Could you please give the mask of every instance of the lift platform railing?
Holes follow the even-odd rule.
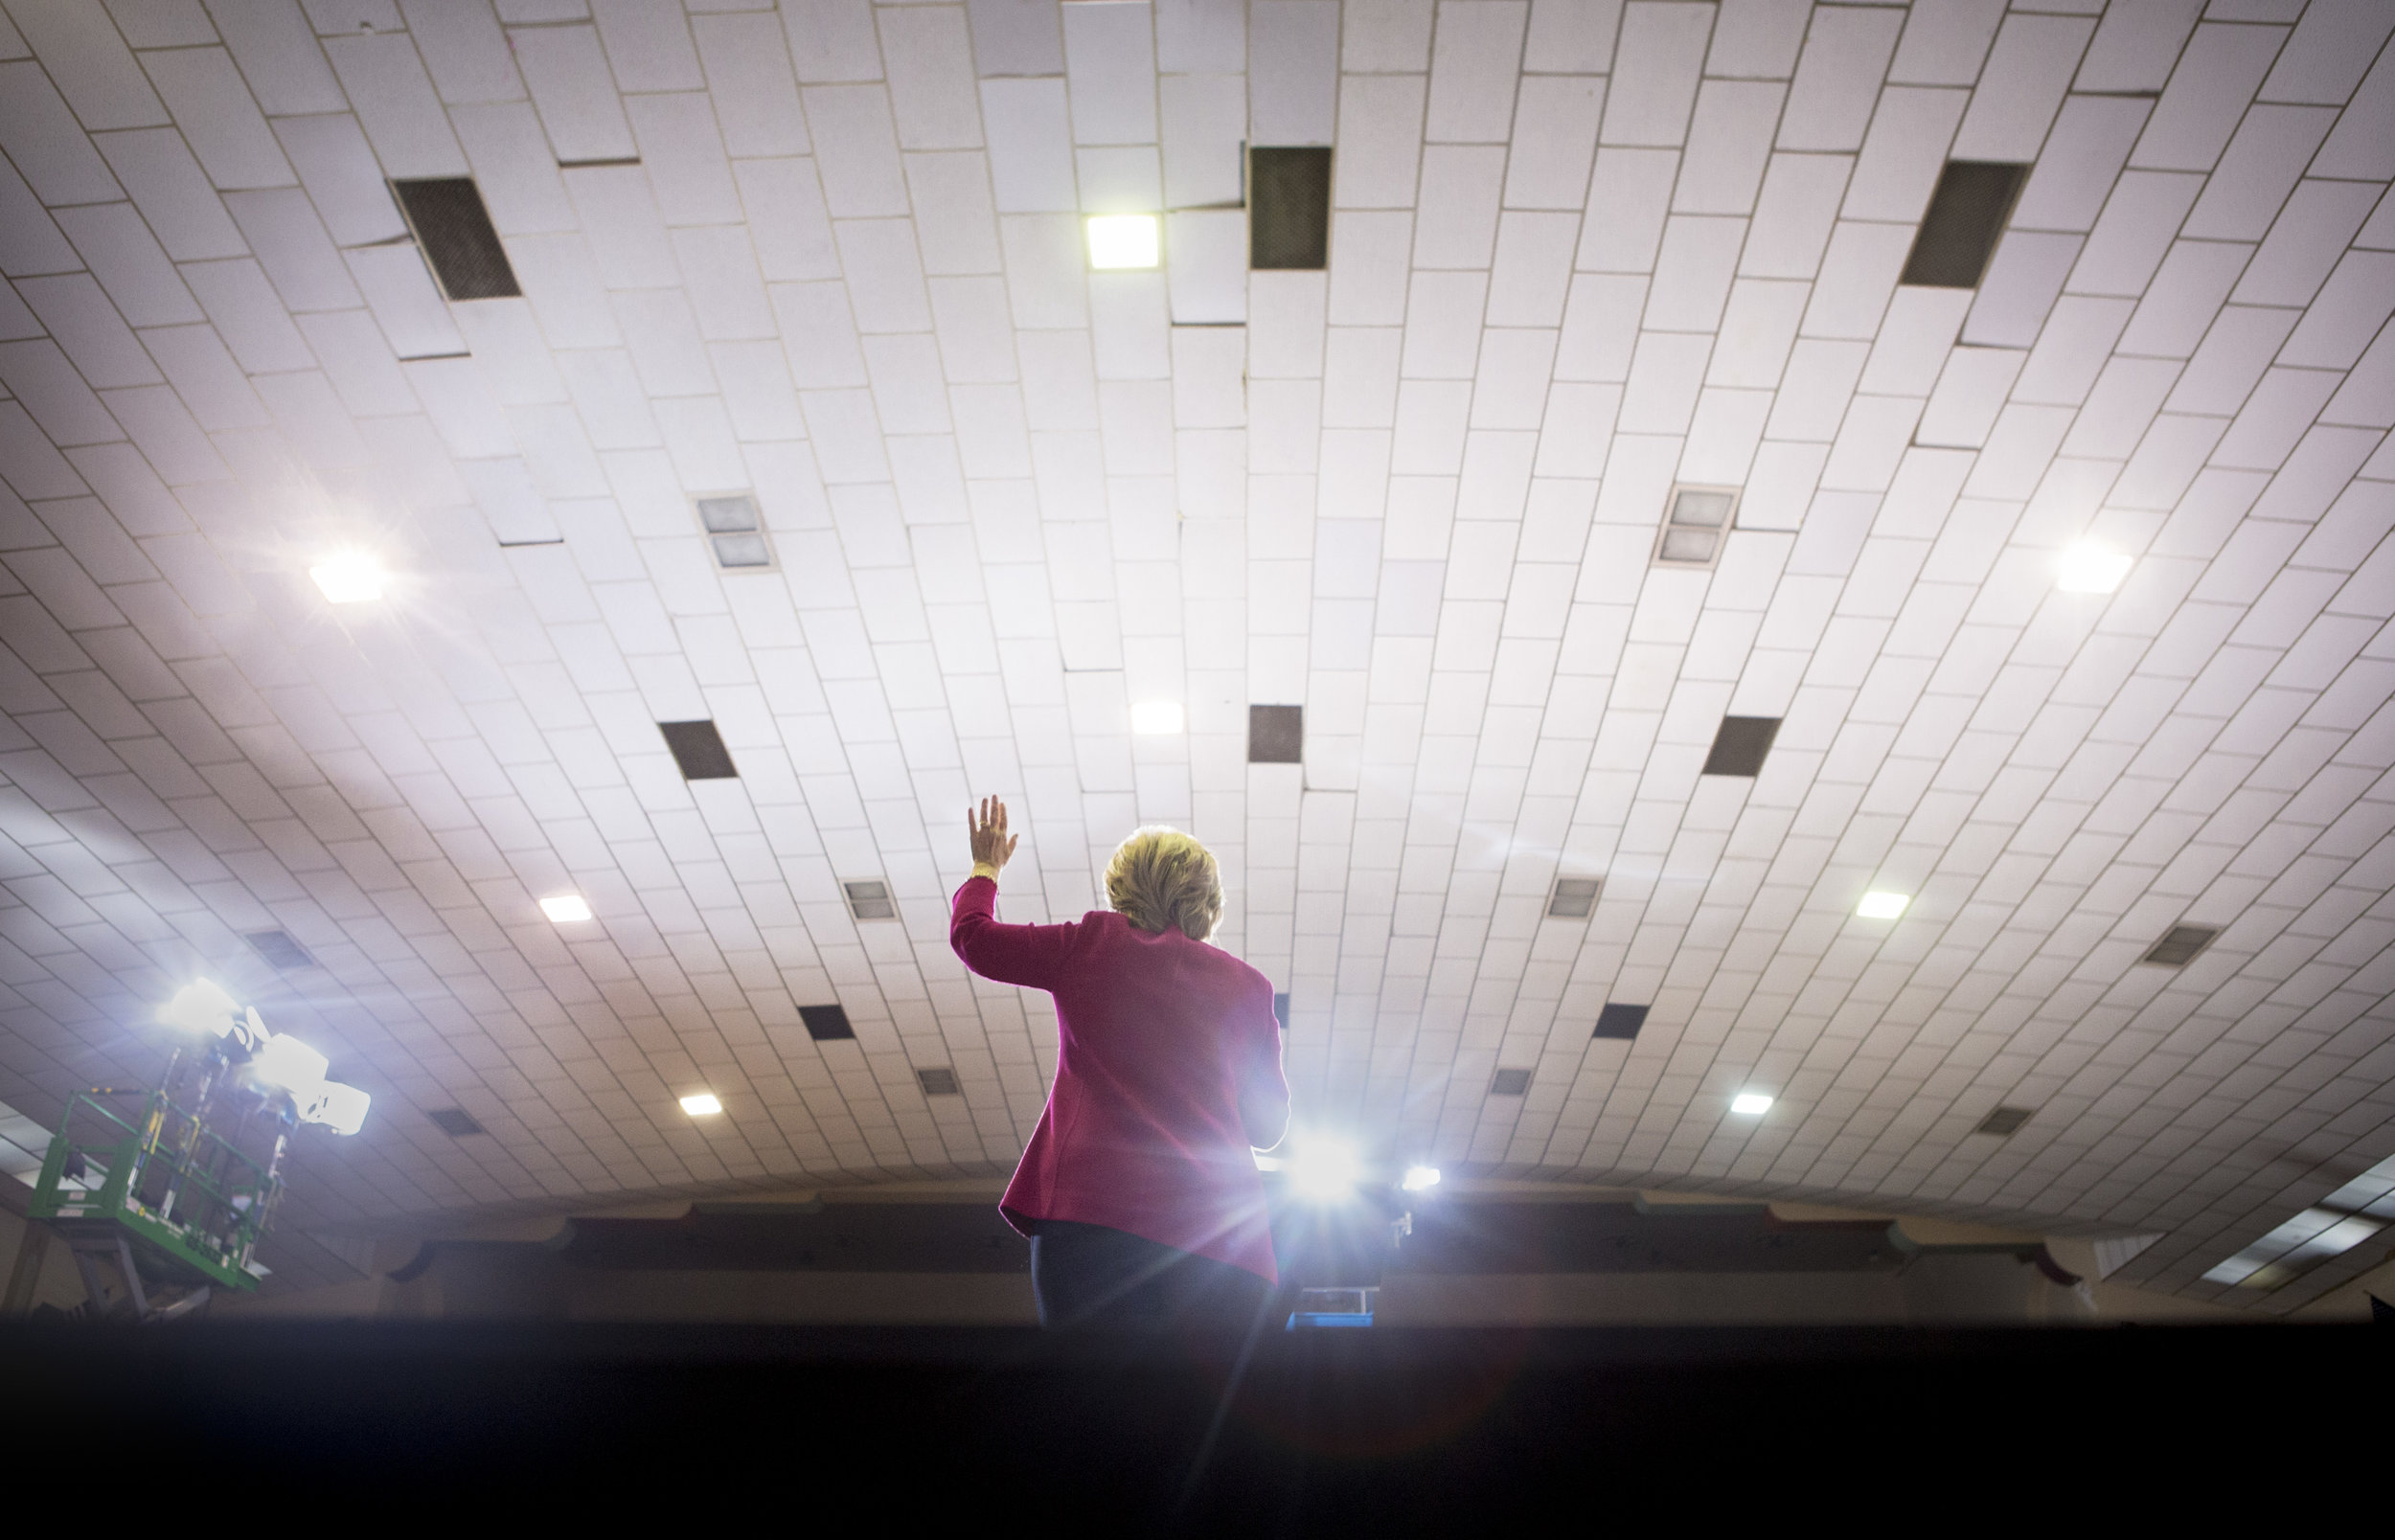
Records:
[[[178,1105],[168,1089],[129,1094],[96,1088],[71,1097],[57,1135],[51,1143],[31,1207],[33,1217],[49,1222],[71,1241],[115,1234],[131,1242],[135,1259],[161,1280],[191,1285],[254,1289],[262,1274],[251,1255],[280,1194],[279,1158],[285,1144],[285,1129],[261,1130],[273,1140],[276,1157],[262,1163],[207,1124],[205,1100],[197,1111]],[[100,1099],[112,1095],[145,1095],[142,1116],[129,1122]]]

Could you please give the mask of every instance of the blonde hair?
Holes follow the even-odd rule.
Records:
[[[1107,865],[1105,887],[1111,906],[1138,928],[1157,933],[1175,926],[1193,940],[1205,940],[1220,917],[1223,899],[1216,859],[1193,836],[1165,826],[1148,826],[1138,828],[1120,845]]]

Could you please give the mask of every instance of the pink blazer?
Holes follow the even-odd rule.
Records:
[[[1027,1234],[1040,1218],[1112,1227],[1277,1280],[1264,1199],[1242,1105],[1262,1123],[1254,1137],[1277,1139],[1289,1106],[1270,983],[1230,954],[1174,931],[1147,933],[1111,911],[1091,911],[1076,923],[1010,926],[994,919],[996,883],[975,876],[956,891],[951,920],[951,946],[972,971],[993,980],[1050,991],[1055,998],[1061,1044],[1052,1092],[1000,1208],[1012,1226]]]

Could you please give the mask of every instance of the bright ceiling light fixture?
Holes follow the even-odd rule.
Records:
[[[1402,1188],[1408,1191],[1423,1191],[1439,1185],[1442,1178],[1442,1171],[1436,1166],[1417,1165],[1406,1168],[1401,1183]]]
[[[1086,220],[1090,265],[1097,269],[1152,269],[1160,264],[1159,219],[1153,215],[1098,215]]]
[[[1353,1146],[1343,1141],[1329,1139],[1310,1139],[1299,1143],[1289,1165],[1291,1181],[1302,1194],[1319,1201],[1334,1201],[1351,1196],[1361,1175],[1360,1164]]]
[[[721,1113],[722,1105],[718,1098],[710,1092],[699,1092],[679,1098],[679,1105],[686,1114],[693,1117],[712,1116]]]
[[[1880,919],[1891,919],[1901,917],[1910,902],[1909,895],[1893,892],[1874,890],[1865,894],[1858,905],[1857,914],[1861,917]]]
[[[2065,549],[2058,561],[2058,586],[2062,592],[2105,595],[2117,590],[2133,565],[2133,557],[2091,542],[2082,542]]]
[[[359,552],[338,554],[309,569],[309,574],[330,602],[348,603],[371,601],[383,597],[384,575],[379,562],[371,555]]]
[[[1182,733],[1185,725],[1185,712],[1181,703],[1168,700],[1137,702],[1131,708],[1133,733],[1144,735],[1171,735]]]
[[[587,921],[593,917],[593,912],[585,899],[580,895],[568,894],[540,899],[539,906],[546,917],[557,924]]]
[[[1731,1102],[1731,1111],[1742,1116],[1759,1116],[1768,1111],[1773,1103],[1773,1098],[1765,1094],[1749,1092],[1737,1095]]]

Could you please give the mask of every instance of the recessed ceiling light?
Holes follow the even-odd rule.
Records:
[[[1735,1097],[1731,1103],[1731,1112],[1745,1116],[1760,1116],[1773,1104],[1773,1098],[1758,1093],[1744,1093]]]
[[[1099,269],[1152,269],[1159,265],[1160,248],[1157,217],[1152,215],[1098,215],[1087,219],[1087,238],[1091,267]]]
[[[378,561],[373,555],[362,553],[343,553],[310,568],[309,574],[329,601],[335,603],[365,602],[382,597],[384,577]]]
[[[2133,565],[2133,558],[2096,544],[2084,542],[2065,549],[2058,562],[2058,586],[2064,593],[2109,594],[2116,591]]]
[[[1439,1167],[1428,1166],[1413,1166],[1406,1168],[1401,1184],[1404,1190],[1421,1191],[1438,1186],[1442,1179],[1442,1173]]]
[[[708,1092],[699,1092],[679,1098],[679,1104],[686,1114],[695,1117],[718,1115],[722,1111],[722,1106],[718,1097]]]
[[[1183,705],[1177,701],[1163,700],[1135,703],[1131,709],[1133,733],[1144,735],[1170,735],[1181,733],[1185,725],[1185,714]]]
[[[1887,891],[1873,891],[1865,894],[1858,905],[1857,914],[1861,917],[1887,919],[1899,917],[1910,903],[1909,895]]]
[[[546,917],[556,923],[569,923],[590,920],[594,915],[585,899],[578,895],[563,895],[540,899],[539,906]]]

